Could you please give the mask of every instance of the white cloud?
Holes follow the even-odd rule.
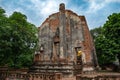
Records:
[[[89,17],[92,15],[96,13],[96,14],[99,14],[98,12],[106,7],[109,3],[116,2],[120,2],[120,0],[103,0],[105,1],[101,0],[84,0],[88,3],[88,7],[85,9],[82,8],[82,6],[78,6],[76,9],[76,6],[72,5],[74,6],[70,5],[73,3],[68,1],[70,0],[58,0],[60,1],[56,0],[43,0],[45,1],[39,0],[31,0],[32,5],[33,4],[32,6],[33,12],[34,10],[37,16],[37,17],[41,18],[39,20],[41,24],[49,15],[50,15],[56,12],[58,12],[59,8],[59,4],[61,3],[65,3],[65,4],[68,8],[66,9],[69,9],[73,11],[79,15],[85,15],[88,20],[89,20],[88,23],[88,24],[90,28],[94,26],[95,28],[98,24],[99,27],[101,23],[102,25],[102,20],[99,20],[97,23],[95,18],[94,20],[94,17]],[[100,17],[97,15],[97,19],[98,18]],[[92,19],[92,23],[91,21]]]
[[[104,0],[107,2],[120,2],[120,0]]]
[[[32,0],[26,1],[28,0],[9,1],[10,0],[6,1],[8,3],[4,3],[4,8],[6,9],[7,15],[9,15],[13,13],[14,11],[18,11],[23,13],[27,16],[29,21],[37,26],[40,26],[44,20],[52,14],[59,11],[59,4],[61,3],[65,3],[65,4],[67,8],[65,9],[69,9],[73,11],[79,15],[85,15],[87,20],[88,20],[88,24],[90,28],[91,27],[96,26],[94,27],[101,25],[103,20],[104,20],[107,18],[103,18],[108,16],[108,12],[109,14],[112,13],[114,11],[112,7],[111,9],[111,6],[108,6],[110,2],[111,3],[120,3],[120,0],[83,0],[87,2],[86,3],[85,6],[83,2],[83,5],[79,5],[79,3],[74,3],[74,1],[72,0]],[[102,20],[98,20],[96,23],[96,18],[98,19],[102,19]],[[100,14],[102,10],[103,11],[105,11],[101,13],[103,14]],[[79,1],[81,0],[77,0]],[[1,1],[3,0],[0,0]]]
[[[89,0],[90,5],[89,10],[89,11],[93,11],[93,12],[102,8],[103,6],[104,8],[105,2],[101,2],[96,0]]]
[[[49,15],[58,11],[58,6],[59,8],[58,4],[59,6],[60,2],[63,2],[67,4],[67,1],[62,1],[64,0],[59,1],[55,0],[44,0],[46,1],[38,0],[31,0],[31,1],[34,5],[33,10],[34,8],[38,16],[39,15],[43,17],[43,18]]]
[[[36,15],[34,15],[40,18],[39,21],[40,19],[40,23],[41,23],[50,15],[54,13],[59,11],[59,4],[61,3],[65,3],[67,6],[67,0],[59,0],[61,1],[55,0],[30,0],[30,2],[34,5],[31,5],[31,8],[29,4],[29,7],[32,9],[30,10],[33,10]],[[39,23],[37,26],[40,25]]]
[[[89,5],[89,7],[87,11],[87,13],[91,13],[92,11],[92,13],[104,8],[104,7],[110,3],[115,2],[120,2],[120,0],[85,0],[88,1]]]
[[[86,14],[87,21],[88,19],[88,24],[90,28],[90,29],[101,26],[104,24],[107,19],[107,15],[108,16],[114,12],[116,12],[116,8],[115,10],[113,6],[111,7],[112,6],[108,6],[112,3],[120,3],[120,0],[85,0],[88,4],[89,5],[87,9],[87,10],[82,9],[84,10],[82,11],[85,16]]]

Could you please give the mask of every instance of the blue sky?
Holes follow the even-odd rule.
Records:
[[[33,23],[34,24],[38,27],[42,24],[47,17],[53,13],[58,12],[59,10],[59,4],[61,3],[65,3],[66,7],[66,9],[72,10],[73,11],[79,15],[84,15],[86,18],[89,28],[92,29],[96,27],[102,26],[105,22],[106,21],[108,16],[113,13],[117,13],[120,12],[120,0],[0,0],[0,7],[1,7],[6,10],[6,14],[9,16],[10,15],[15,11],[21,12],[27,16],[29,22]]]

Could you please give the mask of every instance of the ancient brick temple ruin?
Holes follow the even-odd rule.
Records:
[[[97,61],[96,56],[94,45],[88,28],[87,23],[84,16],[77,15],[77,14],[69,10],[66,10],[64,4],[60,4],[59,10],[60,11],[49,16],[49,18],[47,18],[39,28],[39,48],[37,52],[36,50],[35,58],[34,60],[35,64],[33,67],[35,72],[37,73],[42,72],[51,72],[60,73],[65,76],[73,76],[82,72],[87,71],[94,71],[98,65]]]
[[[79,74],[90,71],[90,72],[94,72],[98,66],[97,59],[93,42],[88,28],[87,23],[84,16],[80,16],[73,12],[65,9],[65,5],[60,3],[59,12],[53,14],[48,17],[39,28],[39,48],[35,55],[34,62],[34,66],[31,67],[31,71],[29,72],[42,73],[56,73],[65,78],[72,77],[74,77]]]
[[[16,72],[14,71],[7,73],[4,71],[3,72],[0,76],[1,79],[0,80],[17,80],[15,79],[24,80],[120,80],[120,74],[118,73],[107,73],[97,72],[97,70],[99,67],[97,60],[95,49],[92,38],[89,31],[86,20],[84,16],[78,15],[70,10],[66,10],[65,7],[66,6],[62,3],[59,7],[59,12],[53,14],[48,17],[38,29],[39,29],[39,34],[38,32],[39,40],[39,46],[38,50],[36,50],[34,58],[34,62],[33,64],[28,71],[24,72],[23,70],[22,72],[18,71]]]

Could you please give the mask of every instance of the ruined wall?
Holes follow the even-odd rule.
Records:
[[[66,62],[72,61],[76,62],[76,54],[75,47],[79,46],[83,47],[81,49],[85,55],[85,62],[88,63],[92,63],[92,61],[94,56],[93,55],[95,51],[94,52],[94,47],[90,33],[84,16],[80,16],[73,12],[69,10],[65,10],[65,8],[64,4],[62,5],[60,5],[60,7],[59,12],[51,15],[45,21],[39,28],[39,46],[43,45],[44,49],[44,51],[41,57],[41,60],[46,61],[68,61]]]

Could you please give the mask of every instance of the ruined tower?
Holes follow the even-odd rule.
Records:
[[[40,73],[47,73],[45,72],[52,73],[60,73],[65,76],[74,76],[83,72],[88,71],[94,71],[98,65],[96,55],[94,46],[93,41],[88,28],[86,20],[84,16],[78,15],[70,10],[66,10],[65,8],[65,4],[61,3],[59,8],[59,12],[53,14],[48,17],[42,24],[38,29],[39,29],[39,34],[38,32],[39,38],[39,49],[36,51],[34,59],[34,66],[32,66],[31,72]]]

